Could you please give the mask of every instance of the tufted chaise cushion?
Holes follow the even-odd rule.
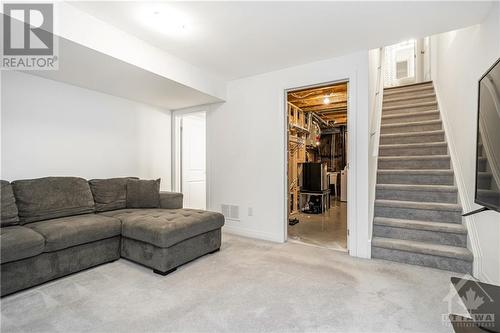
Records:
[[[103,215],[117,218],[122,221],[122,236],[152,244],[158,247],[166,248],[185,240],[222,227],[224,223],[224,216],[219,213],[200,210],[186,209],[125,209],[123,210],[113,211],[101,213]]]

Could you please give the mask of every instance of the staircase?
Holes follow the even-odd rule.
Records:
[[[471,273],[473,256],[467,248],[467,231],[462,222],[462,210],[458,202],[458,194],[444,133],[432,81],[418,84],[384,89],[375,204],[372,243],[372,257],[464,273]]]

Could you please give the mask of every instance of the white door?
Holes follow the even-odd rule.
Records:
[[[181,122],[181,190],[184,195],[184,207],[198,209],[206,209],[206,117],[205,112],[198,112],[187,114],[182,116]]]
[[[397,86],[414,83],[416,82],[416,73],[415,69],[416,63],[416,40],[409,40],[397,44],[385,47],[385,61],[384,86],[387,87]]]

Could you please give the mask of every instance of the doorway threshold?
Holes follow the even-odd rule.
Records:
[[[313,247],[330,250],[343,253],[348,253],[348,251],[346,248],[338,247],[326,246],[312,243],[306,242],[302,240],[290,237],[287,240],[287,242]]]

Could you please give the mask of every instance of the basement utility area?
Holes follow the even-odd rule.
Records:
[[[343,82],[323,86],[291,91],[287,92],[288,145],[288,240],[347,252],[347,161],[348,129],[347,125],[348,91],[348,82]]]

